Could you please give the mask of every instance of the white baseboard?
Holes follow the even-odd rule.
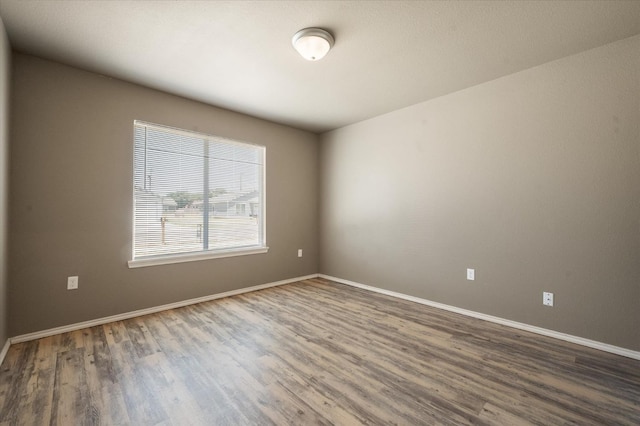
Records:
[[[16,336],[9,339],[5,349],[8,350],[9,344],[19,343],[38,339],[76,330],[128,319],[194,304],[232,296],[264,289],[318,277],[318,273],[310,275],[273,282],[221,293],[186,300],[124,313],[96,319],[63,326]],[[3,350],[3,354],[7,351]]]
[[[11,340],[9,339],[7,339],[0,353],[0,365],[2,364],[6,356],[8,351],[11,344]]]
[[[371,286],[323,274],[318,274],[318,277],[359,288],[406,300],[437,308],[475,318],[530,332],[596,349],[634,359],[640,360],[640,352],[592,340],[522,323],[501,318],[432,301],[404,294]]]
[[[332,281],[406,300],[491,322],[573,343],[638,360],[640,360],[640,352],[543,328],[501,318],[432,301],[339,278],[323,274],[313,274],[303,276],[201,297],[115,315],[26,334],[13,337],[7,340],[0,354],[0,365],[4,359],[11,344],[24,342],[76,330],[123,320],[208,301],[250,292],[300,281],[320,277]]]

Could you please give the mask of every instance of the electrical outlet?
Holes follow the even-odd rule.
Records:
[[[298,249],[298,256],[299,258],[303,257],[303,251],[302,249]]]
[[[543,292],[543,305],[548,306],[553,306],[554,304],[554,294],[549,292]]]
[[[68,276],[67,289],[69,290],[78,289],[78,284],[79,280],[78,276],[70,276],[69,278]]]
[[[467,280],[475,280],[475,269],[469,269],[468,267],[467,272]]]

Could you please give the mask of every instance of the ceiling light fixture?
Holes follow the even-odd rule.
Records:
[[[307,28],[299,31],[293,36],[292,41],[293,46],[304,59],[311,61],[316,61],[322,59],[330,50],[334,43],[334,39],[332,35],[325,30],[318,28]]]

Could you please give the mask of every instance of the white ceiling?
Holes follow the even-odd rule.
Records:
[[[0,14],[14,49],[244,113],[315,132],[323,132],[471,86],[640,33],[640,1],[497,2],[347,1],[226,1],[205,2],[107,1],[28,1],[0,0]],[[336,40],[333,50],[320,62],[307,62],[291,47],[291,38],[298,29],[315,25],[331,31]]]

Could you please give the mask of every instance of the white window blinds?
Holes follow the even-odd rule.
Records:
[[[264,247],[264,147],[152,124],[134,121],[134,211],[133,260],[162,256],[183,255],[191,253],[234,251]]]

